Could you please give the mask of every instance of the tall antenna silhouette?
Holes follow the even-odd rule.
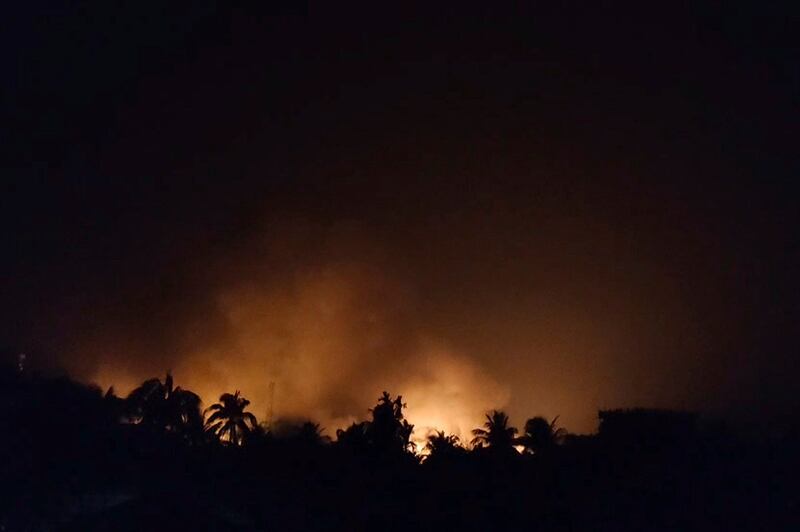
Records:
[[[273,420],[273,408],[274,400],[275,382],[270,380],[268,387],[268,406],[266,418],[267,428],[271,429],[272,424]]]

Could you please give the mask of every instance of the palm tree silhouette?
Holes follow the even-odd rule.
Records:
[[[424,462],[435,462],[441,460],[450,459],[465,453],[465,449],[461,447],[459,437],[453,434],[448,435],[443,431],[437,431],[428,436],[425,448],[428,454]]]
[[[300,426],[297,435],[297,440],[302,444],[313,446],[318,446],[329,442],[330,438],[323,434],[324,428],[321,427],[319,423],[315,423],[310,421],[306,421]]]
[[[358,423],[353,423],[346,429],[337,429],[336,433],[337,437],[337,445],[341,446],[356,452],[362,452],[368,449],[370,442],[367,434],[369,426],[369,422],[365,421]]]
[[[459,445],[459,437],[453,434],[448,435],[443,431],[437,431],[428,436],[425,447],[431,454],[448,450],[453,448]]]
[[[561,443],[568,432],[563,428],[557,427],[558,415],[549,423],[546,418],[537,416],[528,420],[525,425],[524,434],[515,441],[525,447],[526,452],[534,454],[548,451]]]
[[[128,418],[135,423],[146,425],[170,432],[180,432],[185,433],[202,428],[202,417],[200,411],[201,398],[196,394],[180,387],[174,387],[173,378],[168,372],[163,383],[157,377],[147,380],[129,394],[125,400],[126,409]]]
[[[472,445],[480,448],[485,447],[499,451],[508,450],[513,450],[517,428],[508,426],[509,417],[502,411],[494,410],[486,414],[487,421],[483,424],[484,428],[477,428],[472,431],[474,437],[471,441]]]
[[[214,434],[223,442],[241,446],[244,440],[257,426],[257,419],[252,413],[243,411],[251,402],[241,396],[238,390],[234,394],[226,393],[221,395],[218,403],[210,406],[203,414],[211,413],[205,424],[207,432]]]

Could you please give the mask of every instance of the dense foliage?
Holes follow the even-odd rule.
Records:
[[[411,441],[413,426],[404,418],[404,401],[385,392],[364,421],[338,431],[333,442],[319,425],[309,421],[261,426],[247,409],[248,401],[238,392],[224,395],[203,413],[199,396],[174,384],[171,376],[146,381],[125,398],[62,378],[46,378],[7,369],[0,372],[1,417],[6,437],[0,443],[3,495],[0,504],[0,529],[5,530],[489,530],[789,530],[798,525],[798,461],[792,438],[756,442],[743,439],[721,425],[705,423],[692,413],[637,409],[601,412],[598,434],[590,436],[568,435],[555,421],[537,417],[527,420],[520,434],[503,411],[488,412],[485,425],[475,429],[471,447],[443,431],[430,434],[424,449],[415,449]]]

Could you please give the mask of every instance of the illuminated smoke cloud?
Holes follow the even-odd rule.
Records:
[[[322,236],[286,231],[293,236],[268,236],[247,243],[241,250],[207,266],[208,287],[214,287],[210,297],[215,311],[192,319],[176,316],[176,322],[183,330],[175,333],[181,354],[147,362],[149,367],[100,366],[93,378],[105,385],[116,384],[123,393],[137,382],[166,368],[172,368],[177,382],[198,392],[208,405],[225,391],[241,390],[252,402],[251,410],[264,421],[271,406],[274,418],[310,418],[320,422],[332,436],[336,429],[366,416],[383,390],[403,395],[410,421],[417,426],[415,437],[419,442],[434,427],[466,437],[487,409],[505,406],[510,394],[474,360],[449,348],[443,339],[431,338],[421,327],[422,317],[415,312],[417,298],[413,286],[394,275],[389,259],[352,227],[327,232]],[[201,343],[194,338],[204,330],[219,331]],[[274,395],[270,397],[270,383],[274,383]]]

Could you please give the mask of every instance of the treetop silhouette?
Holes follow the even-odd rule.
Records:
[[[523,446],[526,453],[535,454],[550,451],[562,443],[567,433],[566,429],[557,426],[558,415],[552,421],[548,422],[546,418],[537,416],[526,421],[523,435],[516,439],[516,443]]]
[[[168,372],[163,382],[157,378],[148,379],[130,393],[125,400],[125,409],[128,419],[133,422],[168,432],[187,434],[201,430],[203,424],[200,410],[201,400],[198,395],[190,391],[174,386],[172,375]]]
[[[476,447],[481,448],[488,448],[496,452],[514,451],[515,436],[518,431],[515,427],[509,426],[509,418],[503,411],[494,410],[486,414],[486,421],[482,428],[477,428],[472,431],[473,437],[471,444]]]
[[[249,412],[245,412],[245,408],[249,405],[250,401],[241,396],[238,390],[233,394],[225,393],[220,396],[219,403],[210,406],[204,413],[207,417],[205,425],[205,432],[216,435],[221,442],[236,445],[242,445],[247,436],[255,430],[258,425],[255,415]]]

